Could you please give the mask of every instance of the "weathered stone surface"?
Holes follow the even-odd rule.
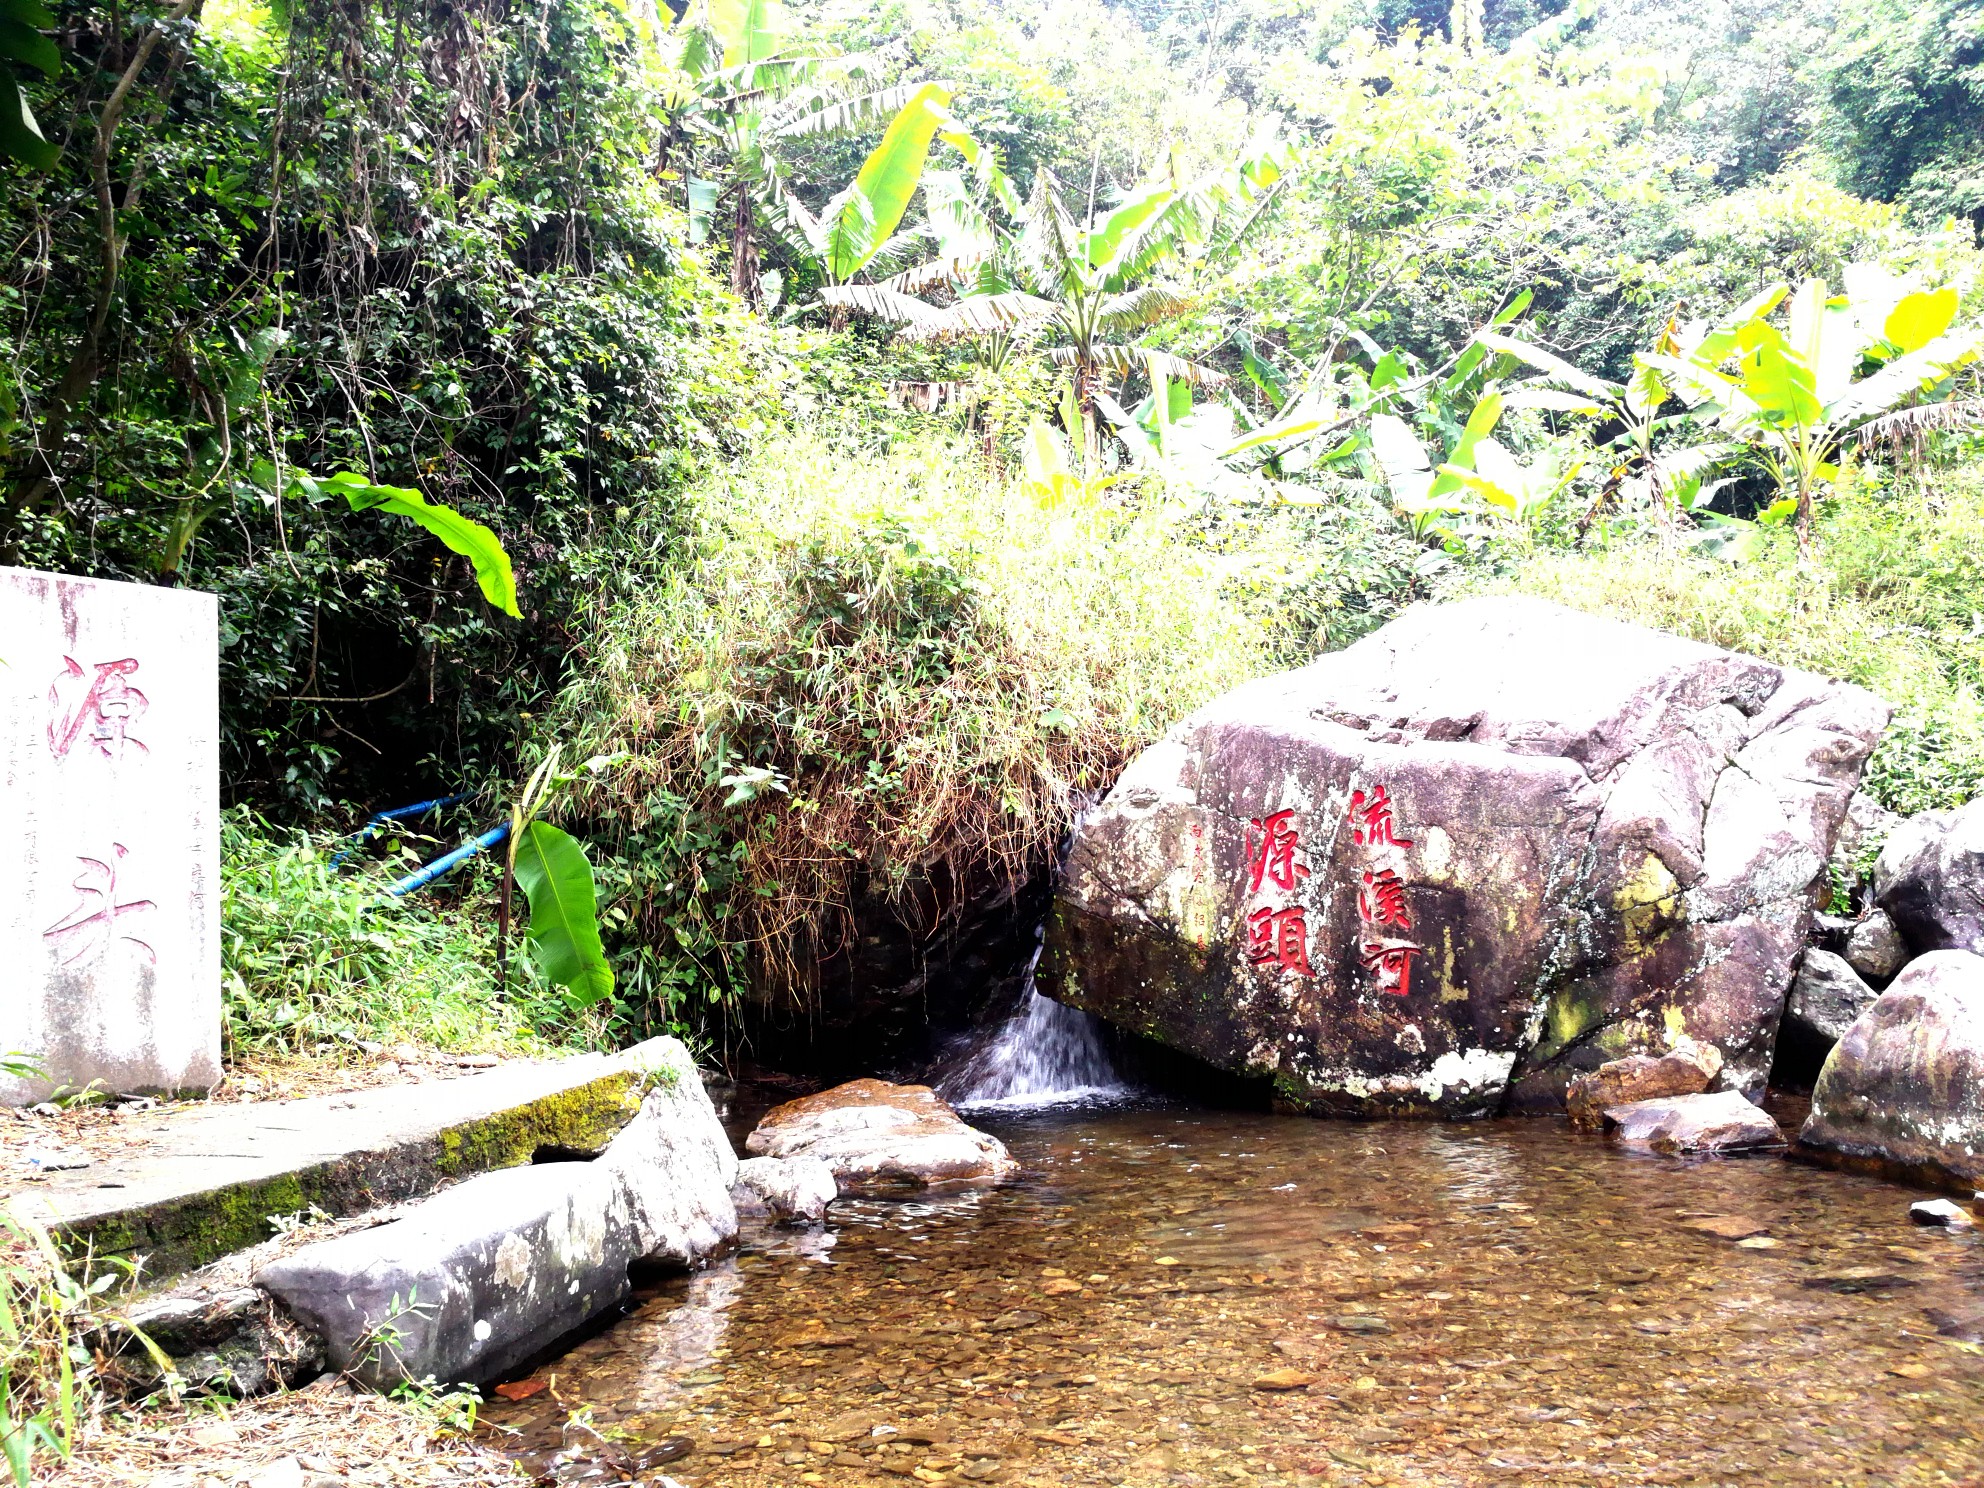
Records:
[[[382,1389],[407,1378],[479,1383],[510,1368],[627,1295],[633,1262],[693,1263],[734,1237],[737,1217],[728,1192],[737,1163],[687,1052],[670,1039],[670,1059],[637,1116],[595,1161],[548,1163],[484,1174],[424,1201],[403,1219],[301,1249],[261,1270],[256,1280],[325,1341],[331,1365]]]
[[[0,568],[0,793],[8,805],[9,847],[0,857],[0,965],[6,966],[6,996],[0,996],[0,1051],[21,1050],[41,1059],[47,1080],[0,1075],[0,1104],[41,1100],[55,1085],[83,1086],[96,1079],[115,1092],[205,1090],[220,1076],[221,994],[218,892],[218,654],[216,602],[211,594]]]
[[[1783,1136],[1772,1117],[1735,1091],[1720,1091],[1636,1102],[1609,1108],[1604,1114],[1605,1126],[1623,1142],[1668,1155],[1746,1149],[1783,1142]]]
[[[1912,961],[1849,1029],[1828,1058],[1815,1087],[1811,1112],[1799,1136],[1800,1151],[1902,1172],[1968,1193],[1984,1178],[1984,959],[1965,950],[1933,951]]]
[[[764,1214],[779,1222],[820,1222],[839,1192],[833,1169],[816,1157],[789,1157],[754,1157],[740,1163],[731,1193],[740,1214]]]
[[[1847,936],[1842,954],[1847,963],[1861,976],[1883,984],[1898,974],[1910,958],[1909,948],[1892,919],[1885,911],[1875,909],[1855,925]]]
[[[507,1065],[483,1074],[292,1101],[189,1106],[134,1119],[133,1153],[74,1172],[57,1171],[4,1197],[15,1209],[103,1256],[145,1257],[145,1279],[152,1284],[269,1237],[269,1219],[317,1207],[338,1217],[429,1193],[450,1179],[530,1162],[541,1149],[598,1153],[640,1108],[641,1072],[657,1059],[673,1059],[674,1041],[655,1041],[621,1053]]]
[[[756,1156],[817,1158],[829,1167],[843,1190],[902,1185],[919,1186],[1004,1180],[1019,1169],[999,1140],[964,1124],[928,1087],[896,1085],[865,1078],[781,1105],[769,1112],[746,1141],[747,1151]]]
[[[1955,1228],[1969,1228],[1974,1226],[1975,1218],[1971,1213],[1949,1199],[1917,1201],[1911,1205],[1909,1213],[1911,1221],[1919,1225]]]
[[[1788,1000],[1784,1018],[1802,1034],[1829,1043],[1837,1042],[1879,994],[1866,984],[1844,958],[1814,947],[1806,951]]]
[[[1639,1054],[1603,1064],[1597,1071],[1573,1077],[1567,1090],[1567,1109],[1574,1125],[1596,1128],[1602,1126],[1607,1108],[1666,1097],[1689,1095],[1705,1091],[1721,1071],[1723,1058],[1715,1048],[1684,1039],[1662,1056]]]
[[[1915,953],[1955,948],[1984,954],[1984,797],[1952,811],[1925,812],[1907,819],[1890,834],[1875,867],[1875,897]]]
[[[151,1352],[133,1336],[138,1332],[171,1361],[173,1371],[191,1389],[246,1396],[297,1385],[320,1372],[326,1359],[322,1340],[296,1326],[274,1306],[268,1294],[251,1285],[149,1298],[125,1311],[90,1343],[107,1360],[103,1378],[118,1392],[133,1395],[147,1393],[162,1383],[165,1375]]]
[[[1461,1115],[1557,1106],[1572,1075],[1688,1035],[1722,1052],[1725,1085],[1754,1090],[1764,1082],[1782,1003],[1842,813],[1889,709],[1864,690],[1533,600],[1507,598],[1417,609],[1344,652],[1238,690],[1200,710],[1136,760],[1074,841],[1042,964],[1042,991],[1237,1073],[1272,1076],[1282,1100],[1307,1110]],[[1261,854],[1290,831],[1300,840],[1288,855]]]

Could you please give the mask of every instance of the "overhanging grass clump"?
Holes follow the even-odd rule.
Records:
[[[1644,624],[1867,686],[1897,706],[1895,721],[1869,764],[1865,786],[1884,806],[1906,813],[1961,804],[1984,789],[1984,488],[1984,471],[1971,468],[1888,485],[1868,482],[1822,505],[1815,562],[1801,566],[1789,532],[1775,532],[1759,557],[1735,564],[1664,551],[1650,542],[1581,553],[1537,551],[1515,572],[1483,587],[1537,594],[1586,611]]]
[[[1184,532],[1185,517],[1116,492],[1045,503],[1019,482],[993,478],[969,444],[933,443],[878,456],[855,456],[802,438],[703,488],[693,555],[657,566],[629,598],[603,603],[553,723],[578,754],[621,757],[580,801],[619,855],[606,871],[618,921],[638,949],[621,960],[623,993],[680,991],[693,982],[714,997],[752,986],[804,991],[808,968],[846,945],[860,904],[878,902],[905,924],[928,929],[965,898],[1037,870],[1085,798],[1107,787],[1127,758],[1194,706],[1269,667],[1269,635],[1245,604],[1229,601],[1229,579],[1258,566],[1257,555],[1216,554]]]

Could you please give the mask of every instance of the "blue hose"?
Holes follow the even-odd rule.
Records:
[[[486,832],[460,847],[434,860],[390,886],[386,892],[395,898],[421,889],[480,853],[505,841],[510,834],[510,825],[505,823]]]
[[[332,858],[330,867],[335,870],[350,853],[377,835],[384,826],[390,823],[419,816],[468,799],[467,794],[457,794],[415,803],[375,813]]]

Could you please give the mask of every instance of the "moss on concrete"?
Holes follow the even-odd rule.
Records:
[[[441,1131],[438,1167],[441,1175],[448,1178],[528,1163],[539,1148],[549,1146],[587,1152],[600,1152],[640,1108],[642,1080],[629,1072],[616,1072],[584,1085],[551,1094],[529,1103]]]
[[[585,1153],[602,1150],[636,1113],[653,1076],[617,1070],[598,1079],[444,1129],[436,1138],[412,1141],[384,1151],[355,1153],[339,1160],[107,1215],[58,1230],[75,1252],[134,1260],[143,1257],[142,1282],[148,1286],[272,1237],[272,1218],[302,1213],[314,1206],[332,1215],[345,1215],[424,1195],[450,1181],[488,1170],[527,1164],[543,1146]]]

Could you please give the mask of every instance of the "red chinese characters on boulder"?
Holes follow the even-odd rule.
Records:
[[[1413,844],[1410,839],[1402,840],[1395,835],[1392,801],[1387,787],[1378,784],[1369,795],[1363,790],[1353,791],[1350,813],[1354,839],[1360,845],[1384,845],[1409,849]]]
[[[1301,880],[1310,876],[1310,868],[1296,860],[1294,854],[1301,846],[1300,834],[1293,824],[1296,812],[1285,810],[1250,821],[1247,835],[1249,892],[1260,893],[1266,881],[1285,891],[1293,891]]]
[[[1424,950],[1396,933],[1412,931],[1413,922],[1404,882],[1392,866],[1376,866],[1364,869],[1356,901],[1363,930],[1358,951],[1362,965],[1374,975],[1379,993],[1409,996],[1412,960]],[[1348,815],[1355,841],[1364,847],[1402,849],[1412,847],[1412,840],[1397,836],[1393,802],[1387,787],[1381,784],[1368,791],[1353,791]]]
[[[1256,965],[1276,967],[1303,975],[1314,975],[1307,954],[1306,911],[1301,905],[1277,910],[1266,906],[1248,914],[1248,960]]]
[[[1271,888],[1291,894],[1312,871],[1296,857],[1302,846],[1294,810],[1283,810],[1250,821],[1245,838],[1246,884],[1249,895],[1259,895]],[[1250,964],[1314,976],[1309,959],[1306,908],[1300,905],[1277,907],[1270,904],[1251,909],[1246,918],[1247,935],[1246,954]]]

